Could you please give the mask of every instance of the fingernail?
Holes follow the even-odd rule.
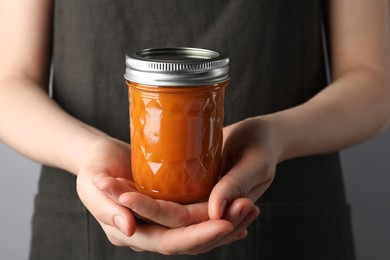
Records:
[[[219,218],[222,218],[224,214],[224,212],[226,208],[227,204],[227,200],[223,200],[220,207]]]
[[[119,215],[115,215],[114,218],[114,223],[117,228],[124,234],[127,236],[128,236],[125,220]]]

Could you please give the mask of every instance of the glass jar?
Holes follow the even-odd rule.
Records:
[[[224,102],[224,92],[229,80],[228,71],[229,59],[220,52],[202,49],[188,48],[161,48],[159,49],[147,49],[135,52],[126,58],[126,70],[125,77],[129,89],[131,154],[132,174],[137,190],[153,198],[167,200],[182,203],[191,203],[205,200],[220,177],[223,134]]]

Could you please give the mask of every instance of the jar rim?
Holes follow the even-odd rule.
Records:
[[[197,86],[218,83],[229,79],[229,59],[224,53],[217,51],[199,48],[179,47],[171,48],[153,48],[138,50],[126,56],[126,69],[124,77],[127,80],[139,83],[160,86]]]

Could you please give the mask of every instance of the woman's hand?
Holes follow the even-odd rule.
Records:
[[[259,214],[259,209],[253,204],[269,186],[273,180],[275,167],[278,161],[280,148],[274,131],[266,120],[259,117],[245,120],[224,129],[226,135],[224,146],[223,164],[224,176],[212,191],[209,202],[186,205],[181,205],[176,203],[152,199],[135,191],[131,182],[125,179],[104,175],[94,179],[96,186],[115,202],[132,210],[133,214],[148,221],[138,221],[136,231],[132,237],[126,237],[109,227],[113,235],[110,239],[115,245],[128,246],[140,251],[146,250],[169,254],[186,253],[195,254],[205,252],[222,245],[231,243],[246,236],[246,229]]]
[[[209,200],[209,215],[211,219],[217,219],[223,216],[226,206],[230,204],[238,198],[248,198],[255,202],[268,188],[271,184],[274,177],[276,165],[279,161],[282,148],[276,130],[267,119],[267,117],[254,117],[239,122],[224,128],[224,141],[222,171],[225,174],[212,190]]]
[[[105,192],[107,196],[119,204],[128,207],[138,218],[136,230],[133,236],[127,237],[122,234],[115,229],[109,226],[103,226],[106,232],[110,234],[109,239],[114,245],[121,246],[127,246],[139,251],[149,251],[158,252],[164,254],[197,254],[209,251],[219,246],[231,243],[246,236],[246,229],[251,222],[260,214],[258,209],[251,200],[243,198],[237,200],[232,203],[226,211],[222,219],[215,219],[211,220],[208,215],[208,203],[204,202],[187,205],[183,205],[172,202],[152,199],[134,190],[132,182],[121,178],[115,178],[108,176],[102,175],[95,179],[95,183],[99,189]]]
[[[107,137],[93,142],[89,145],[85,152],[85,156],[81,159],[80,167],[77,176],[77,191],[80,198],[83,203],[100,224],[104,227],[109,226],[115,227],[127,236],[133,235],[135,231],[135,220],[133,215],[129,209],[116,203],[97,188],[94,183],[94,178],[101,175],[127,179],[131,179],[131,169],[129,145],[118,140]]]
[[[258,214],[258,210],[250,200],[242,199],[233,204],[227,212],[224,219],[216,219],[212,220],[208,219],[207,202],[185,206],[171,202],[154,200],[135,191],[131,181],[131,170],[129,145],[120,141],[108,137],[91,143],[82,159],[77,177],[77,191],[81,200],[102,227],[110,241],[114,244],[120,246],[127,246],[139,251],[144,250],[157,252],[165,254],[175,254],[182,253],[195,254],[208,251],[220,245],[225,244],[244,237],[246,228]],[[134,213],[141,218],[148,219],[148,222],[134,219]]]

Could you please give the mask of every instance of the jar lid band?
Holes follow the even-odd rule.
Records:
[[[126,56],[126,71],[124,76],[127,80],[138,83],[143,84],[161,86],[195,86],[213,84],[228,80],[229,78],[229,57],[220,52],[205,49],[181,47],[173,48],[157,48],[140,50]]]

